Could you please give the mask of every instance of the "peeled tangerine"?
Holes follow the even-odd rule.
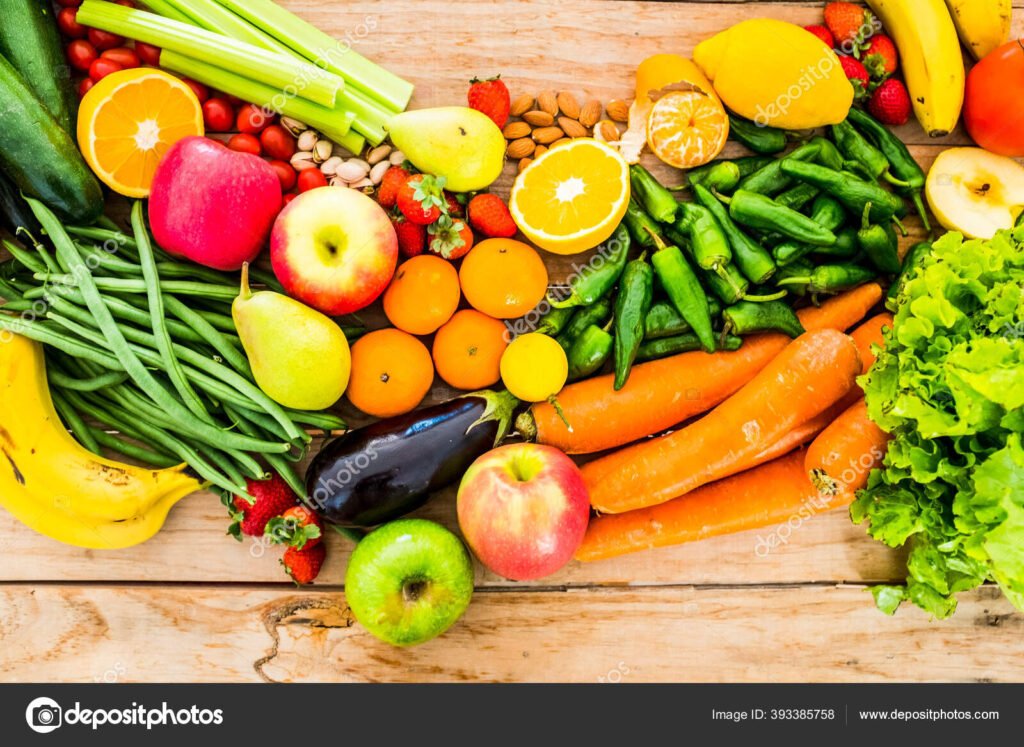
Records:
[[[791,23],[770,19],[755,19],[742,22],[697,45],[694,54],[695,62],[712,82],[715,90],[726,106],[741,116],[764,126],[801,130],[839,123],[846,118],[853,101],[854,91],[835,53],[816,36]]]
[[[1011,229],[1024,209],[1024,168],[1013,159],[991,153],[981,148],[954,148],[942,152],[935,161],[929,173],[926,186],[926,195],[931,208],[939,221],[946,229],[960,232],[968,238],[991,239],[998,230]]]

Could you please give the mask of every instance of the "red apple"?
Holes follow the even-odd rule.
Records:
[[[289,295],[330,316],[339,316],[355,312],[373,303],[389,284],[397,266],[398,242],[394,228],[385,211],[372,199],[358,190],[342,187],[320,187],[303,193],[290,202],[277,218],[271,236],[271,258],[274,272]]]
[[[169,149],[160,162],[153,181],[148,208],[151,227],[157,243],[168,252],[217,270],[232,271],[240,269],[243,263],[252,262],[264,247],[274,221],[283,204],[280,181],[274,169],[259,157],[230,150],[220,143],[206,138],[193,136],[180,140]]]
[[[508,579],[524,581],[538,579],[552,574],[567,564],[582,541],[589,521],[590,501],[580,470],[568,456],[554,447],[520,442],[497,448],[478,458],[465,473],[458,492],[457,507],[460,528],[475,555],[492,571]]]

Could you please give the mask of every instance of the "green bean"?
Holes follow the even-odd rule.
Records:
[[[45,273],[47,269],[46,265],[30,252],[19,244],[6,239],[2,239],[2,246],[9,252],[16,261],[29,270],[35,273],[41,272]]]
[[[194,417],[182,404],[176,401],[162,384],[151,374],[128,343],[103,301],[96,282],[85,266],[56,216],[40,202],[30,198],[28,202],[37,219],[50,236],[60,257],[64,257],[80,277],[80,288],[95,319],[113,351],[135,383],[168,414],[181,422],[182,429],[203,440],[215,445],[259,452],[274,451],[282,453],[290,450],[290,445],[266,442],[230,432],[223,431]]]
[[[48,372],[49,383],[60,388],[86,392],[99,390],[122,383],[129,378],[126,373],[112,371],[95,377],[80,379],[72,377],[58,370],[51,368]]]
[[[293,466],[285,459],[279,455],[265,455],[266,460],[272,469],[280,475],[296,494],[302,497],[306,496],[306,488]],[[250,436],[259,437],[258,429],[248,419],[248,414],[237,411],[230,407],[226,407],[226,412],[240,430]]]
[[[162,469],[172,468],[180,464],[181,460],[166,454],[159,453],[151,449],[131,442],[98,428],[90,428],[90,431],[97,442],[102,446],[116,453],[150,466]]]
[[[167,310],[197,334],[215,350],[227,363],[239,373],[252,379],[252,372],[247,358],[222,332],[214,327],[205,319],[173,296],[168,296],[164,299]]]
[[[164,292],[184,295],[231,300],[237,296],[238,290],[230,286],[188,281],[160,281],[160,289]],[[144,279],[94,277],[90,275],[90,284],[97,290],[126,293],[146,293],[148,289]],[[44,272],[38,272],[33,274],[36,280],[73,286],[80,285],[74,275],[69,273],[55,275]],[[87,273],[87,268],[76,252],[76,264],[81,266]],[[70,251],[72,247],[68,247],[66,251]]]
[[[25,319],[0,315],[0,328],[28,338],[62,351],[71,356],[89,360],[109,370],[124,371],[124,367],[115,357],[84,344],[60,330],[36,321],[30,321]]]
[[[194,313],[205,320],[213,327],[223,332],[227,332],[233,335],[237,335],[237,330],[231,317],[217,312],[203,309],[193,309]]]
[[[285,411],[294,422],[310,426],[328,432],[340,430],[347,430],[348,426],[345,420],[338,416],[328,412],[320,412],[304,411],[285,408]]]
[[[78,413],[60,393],[51,391],[51,398],[54,406],[65,426],[83,447],[94,454],[101,455],[101,448]]]

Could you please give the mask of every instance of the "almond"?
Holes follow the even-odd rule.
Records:
[[[603,120],[595,126],[599,132],[602,139],[606,142],[617,142],[621,136],[618,127],[610,120]]]
[[[534,148],[533,158],[536,159],[538,158],[548,151],[548,147],[543,145],[537,145],[535,149]]]
[[[566,144],[572,142],[571,138],[564,137],[557,140],[550,144],[549,149]]]
[[[527,111],[522,115],[522,119],[526,122],[535,127],[548,127],[554,124],[554,116],[544,111],[539,110]]]
[[[555,92],[551,90],[545,90],[538,95],[537,102],[539,109],[547,113],[553,118],[558,116],[559,112],[559,106]]]
[[[578,118],[579,122],[585,127],[592,127],[597,123],[601,116],[602,110],[602,106],[600,101],[596,99],[589,99],[582,107]]]
[[[548,145],[564,137],[564,132],[561,128],[553,126],[543,127],[534,130],[532,134],[533,140],[537,143],[544,145]]]
[[[507,148],[507,156],[511,159],[519,159],[529,156],[534,152],[535,142],[528,137],[522,137],[510,142]]]
[[[627,123],[629,118],[629,104],[621,100],[611,100],[606,106],[606,111],[609,118],[613,121],[623,123]]]
[[[518,166],[518,171],[521,172],[524,170],[532,163],[533,159],[526,157],[528,158],[523,158],[519,161]]]
[[[564,115],[574,120],[579,118],[580,114],[580,106],[577,100],[573,94],[569,92],[564,91],[559,93],[556,98],[556,102],[559,108]]]
[[[518,117],[524,113],[532,109],[535,101],[534,97],[528,94],[524,94],[513,101],[510,108],[510,115]]]
[[[575,138],[586,137],[588,134],[587,129],[577,121],[566,116],[563,116],[558,119],[559,126],[568,137]]]
[[[507,123],[503,130],[504,137],[509,140],[515,140],[529,136],[532,129],[529,123],[522,121],[514,121]]]

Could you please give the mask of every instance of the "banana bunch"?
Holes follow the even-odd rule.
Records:
[[[185,496],[202,488],[202,484],[184,472],[184,465],[166,470],[143,469],[98,457],[80,446],[64,428],[54,408],[49,392],[42,346],[17,335],[5,334],[0,340],[0,504],[30,528],[56,540],[79,547],[99,549],[126,548],[147,541],[160,530],[171,508]]]
[[[1008,41],[1011,31],[1012,9],[1012,0],[945,0],[947,6],[960,38],[964,45],[976,60],[981,59]]]

